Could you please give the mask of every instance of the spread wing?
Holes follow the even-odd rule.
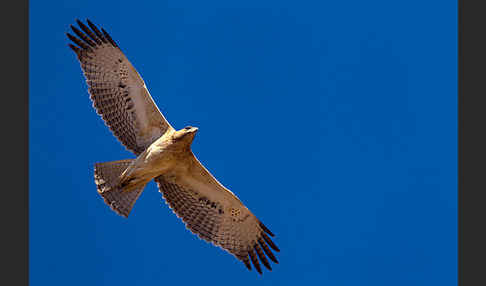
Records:
[[[160,176],[155,179],[162,194],[169,206],[178,217],[182,219],[188,229],[199,237],[220,247],[229,252],[244,263],[249,270],[251,270],[250,259],[258,272],[262,273],[258,258],[270,270],[272,269],[266,256],[276,263],[278,262],[271,249],[278,252],[278,248],[268,235],[274,236],[237,197],[218,182],[193,155],[180,168],[170,173]]]
[[[147,89],[143,80],[117,45],[103,28],[101,33],[96,26],[87,19],[88,27],[78,20],[76,20],[81,30],[71,25],[72,29],[76,36],[67,33],[68,38],[77,45],[69,44],[70,48],[75,52],[85,76],[89,89],[90,97],[97,112],[102,117],[106,124],[123,145],[137,155],[144,151],[151,143],[164,134],[167,130],[172,128],[155,104]]]

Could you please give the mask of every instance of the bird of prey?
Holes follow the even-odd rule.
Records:
[[[271,239],[274,235],[233,193],[216,180],[194,155],[190,147],[199,128],[189,126],[176,131],[164,117],[150,95],[143,80],[116,43],[104,29],[99,30],[93,23],[87,20],[87,25],[76,19],[80,28],[70,25],[75,36],[67,32],[67,37],[73,42],[68,44],[75,53],[85,76],[93,106],[117,139],[129,150],[135,154],[137,158],[95,164],[94,175],[97,191],[112,210],[123,217],[127,217],[147,183],[153,179],[157,183],[159,190],[169,207],[185,224],[188,229],[202,239],[222,248],[244,263],[247,268],[251,271],[251,261],[258,272],[262,274],[259,260],[271,271],[271,267],[267,258],[278,264],[272,249],[278,253],[279,249]]]

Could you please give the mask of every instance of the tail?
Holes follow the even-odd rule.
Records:
[[[115,161],[95,164],[94,175],[98,193],[102,196],[106,204],[108,204],[113,211],[122,216],[127,217],[132,209],[136,201],[139,197],[144,189],[145,185],[127,192],[118,186],[119,178],[120,176],[129,166],[132,163],[133,159]]]

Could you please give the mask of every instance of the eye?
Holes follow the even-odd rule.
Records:
[[[192,128],[189,126],[184,128],[186,130],[188,130]]]

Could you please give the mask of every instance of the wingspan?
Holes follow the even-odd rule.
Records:
[[[100,32],[96,26],[87,19],[88,27],[77,19],[80,30],[71,25],[72,29],[76,36],[67,33],[68,38],[77,45],[69,44],[69,46],[76,54],[86,78],[94,108],[102,117],[106,124],[123,145],[137,155],[144,151],[147,147],[168,130],[172,128],[157,107],[147,89],[143,80],[108,33],[103,28]]]
[[[187,168],[182,169],[186,171],[176,171],[156,178],[159,189],[169,206],[178,217],[182,219],[188,229],[203,239],[229,252],[244,263],[249,270],[251,270],[250,259],[258,272],[262,273],[259,260],[271,271],[271,267],[267,257],[274,262],[279,263],[271,249],[278,252],[278,248],[268,235],[274,236],[272,232],[261,223],[250,210],[244,206],[238,198],[215,179],[193,155],[186,163]]]

